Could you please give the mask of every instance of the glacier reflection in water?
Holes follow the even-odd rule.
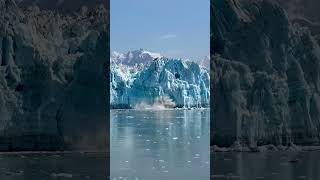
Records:
[[[209,143],[210,139],[209,114],[209,109],[178,110],[149,111],[129,110],[111,110],[111,155],[110,153],[111,160],[111,179],[142,179],[150,180],[148,179],[185,180],[209,180],[210,176],[210,150]]]

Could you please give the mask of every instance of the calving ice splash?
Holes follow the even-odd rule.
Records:
[[[155,101],[151,104],[150,104],[143,102],[139,103],[134,106],[134,109],[138,109],[155,110],[162,110],[170,108],[173,108],[177,105],[173,102],[172,98],[171,100],[168,96],[160,96],[155,99]]]
[[[111,107],[116,108],[171,108],[209,107],[210,88],[209,70],[195,62],[181,59],[172,59],[163,57],[157,54],[140,49],[141,50],[129,52],[126,54],[114,53],[111,57],[111,64],[112,62],[110,79],[111,95]]]

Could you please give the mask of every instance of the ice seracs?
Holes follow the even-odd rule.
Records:
[[[107,116],[105,107],[106,103],[105,83],[106,79],[104,65],[109,54],[108,36],[109,32],[108,26],[109,22],[107,9],[97,4],[96,8],[90,9],[86,14],[76,10],[66,13],[55,11],[60,8],[55,7],[51,10],[33,5],[22,7],[13,0],[0,0],[0,140],[0,151],[30,151],[75,150],[103,151],[107,146],[107,129],[105,118]]]
[[[148,104],[150,105],[162,103],[166,107],[178,107],[182,108],[199,107],[209,107],[209,75],[208,70],[201,67],[196,63],[191,61],[187,61],[180,59],[170,59],[161,57],[157,57],[147,64],[141,64],[141,66],[130,66],[120,63],[114,63],[111,69],[111,77],[110,81],[111,91],[111,106],[115,108],[133,108],[142,103]]]
[[[212,23],[211,50],[215,55],[211,57],[211,81],[213,93],[210,97],[214,99],[212,107],[214,115],[214,120],[211,127],[212,145],[235,147],[246,145],[254,148],[262,145],[290,146],[290,144],[307,145],[318,145],[320,141],[320,52],[319,45],[309,31],[293,23],[289,20],[285,11],[275,3],[268,0],[255,1],[235,0],[221,0],[212,2],[211,7],[214,14],[211,19]]]

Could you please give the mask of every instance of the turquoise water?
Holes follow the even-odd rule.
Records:
[[[118,180],[122,179],[145,180],[204,180],[209,180],[210,176],[210,149],[209,144],[210,138],[209,113],[209,109],[195,109],[191,110],[170,110],[156,111],[122,110],[111,110],[111,145],[110,147],[111,179]]]

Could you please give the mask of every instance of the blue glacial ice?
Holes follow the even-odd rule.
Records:
[[[159,58],[155,58],[153,61],[143,64],[128,65],[112,61],[110,81],[111,106],[114,108],[134,108],[142,104],[152,105],[157,104],[163,104],[172,107],[186,108],[197,107],[208,107],[209,105],[210,90],[209,75],[208,70],[194,62],[180,59],[170,59],[161,57]]]

